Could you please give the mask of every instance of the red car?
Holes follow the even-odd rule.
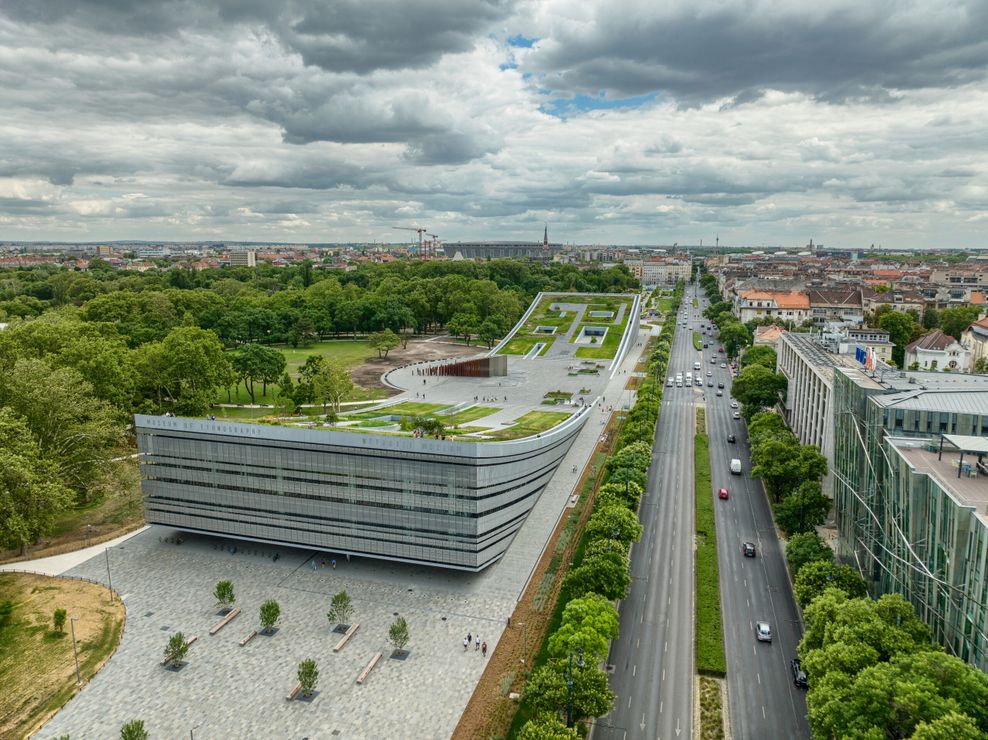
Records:
[[[720,488],[718,492],[718,497],[723,500],[727,500],[729,497],[728,489],[724,488]]]
[[[722,345],[718,350],[719,353],[724,353],[725,351],[724,347]]]

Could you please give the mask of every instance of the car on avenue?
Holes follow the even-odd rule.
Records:
[[[672,386],[674,385],[674,379],[673,377],[669,377],[667,380],[667,386],[671,387]]]
[[[801,666],[801,662],[799,658],[793,658],[790,662],[795,687],[806,689],[808,685],[807,675]]]
[[[720,368],[722,369],[726,369],[726,363],[722,363],[724,362],[720,363]]]
[[[713,385],[714,385],[712,380],[708,380],[707,383],[707,387],[713,387]]]
[[[732,433],[728,435],[727,440],[730,443],[736,443],[736,435]]]
[[[754,628],[757,641],[766,642],[772,642],[772,631],[769,623],[764,621],[757,621]]]
[[[724,387],[724,383],[719,381],[717,385],[718,389],[723,389]]]
[[[711,377],[712,375],[712,371],[707,370],[706,375],[707,377]]]
[[[745,557],[755,557],[756,551],[755,544],[751,542],[743,542],[741,546],[741,551]]]
[[[732,400],[731,404],[731,408],[733,409],[737,409],[739,408],[739,404],[736,400]]]
[[[719,499],[723,500],[727,500],[729,498],[729,494],[728,489],[721,487],[718,491],[718,495]]]
[[[711,357],[710,360],[710,364],[716,364],[717,361],[715,357]]]
[[[721,390],[717,390],[716,392],[716,396],[718,397],[722,397],[723,395],[723,391]]]
[[[719,353],[724,353],[725,351],[724,347],[722,345],[718,350]]]
[[[733,419],[736,420],[740,420],[741,416],[739,411],[735,411],[733,414]]]

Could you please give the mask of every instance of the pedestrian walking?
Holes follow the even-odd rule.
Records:
[[[484,643],[483,641],[481,648],[482,655],[485,659],[486,658],[487,646],[486,640]]]
[[[469,637],[465,637],[463,640],[463,646],[464,652],[467,651],[468,646],[469,642]]]
[[[481,639],[478,634],[475,639],[475,651],[480,649],[481,641]]]
[[[467,638],[467,643],[468,647],[471,643],[472,645],[473,637],[472,633],[468,632]]]

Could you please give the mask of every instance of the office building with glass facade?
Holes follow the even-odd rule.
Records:
[[[189,531],[478,572],[497,560],[504,552],[594,408],[587,404],[560,424],[540,434],[511,441],[468,442],[143,415],[135,416],[147,522]]]
[[[985,670],[988,615],[984,608],[984,544],[988,535],[984,504],[988,504],[988,476],[974,468],[967,471],[950,468],[929,451],[944,434],[988,438],[988,376],[936,373],[869,372],[848,368],[834,368],[833,381],[834,447],[832,468],[838,556],[859,569],[875,595],[897,591],[912,602],[937,639],[951,652]],[[959,481],[944,473],[950,470],[968,475]]]

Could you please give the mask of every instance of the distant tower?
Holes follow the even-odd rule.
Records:
[[[719,249],[719,235],[716,236],[715,248]]]
[[[550,260],[550,253],[548,237],[547,232],[547,222],[545,225],[543,241],[542,246],[542,258],[544,263],[548,263]]]

